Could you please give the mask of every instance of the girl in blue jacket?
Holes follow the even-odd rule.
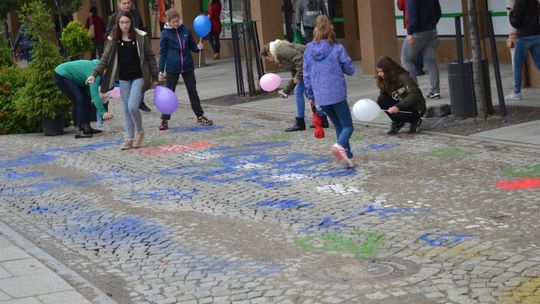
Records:
[[[308,44],[304,54],[304,60],[303,73],[306,95],[312,104],[314,102],[321,107],[331,120],[335,127],[337,139],[337,143],[333,145],[331,150],[338,162],[347,168],[354,167],[353,154],[350,147],[349,141],[353,131],[353,127],[350,109],[347,100],[347,92],[344,74],[349,75],[354,75],[355,69],[351,59],[342,45],[336,42],[336,36],[329,18],[326,15],[317,16],[313,42]]]
[[[172,8],[166,12],[167,23],[164,25],[164,29],[161,33],[160,42],[159,67],[159,77],[166,80],[166,87],[174,91],[178,82],[179,76],[182,75],[189,97],[192,109],[197,118],[198,125],[212,125],[213,121],[205,117],[200,101],[196,87],[196,83],[193,60],[191,52],[200,53],[204,47],[203,43],[196,44],[190,30],[183,24],[177,11]],[[168,130],[168,120],[170,120],[170,114],[161,114],[162,121],[159,130]]]

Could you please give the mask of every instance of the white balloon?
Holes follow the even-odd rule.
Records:
[[[355,118],[359,120],[368,122],[374,120],[379,114],[381,110],[378,104],[374,100],[368,99],[361,99],[355,103],[353,107],[353,114]]]

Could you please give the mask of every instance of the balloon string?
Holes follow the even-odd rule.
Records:
[[[201,66],[201,55],[202,51],[201,49],[198,55],[199,55],[199,69]],[[200,38],[199,43],[199,45],[202,41],[202,38]]]
[[[398,111],[399,113],[403,113],[412,114],[412,112],[408,111]],[[380,110],[382,111],[389,112],[390,114],[389,110]]]

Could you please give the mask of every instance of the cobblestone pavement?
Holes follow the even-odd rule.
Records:
[[[70,135],[51,137],[36,135],[3,136],[0,154],[0,219],[120,303],[520,303],[540,303],[540,150],[536,148],[429,134],[389,136],[382,129],[357,126],[351,143],[358,165],[355,169],[342,169],[333,161],[329,149],[334,142],[333,130],[326,129],[326,139],[316,140],[310,131],[289,133],[281,131],[291,122],[278,115],[207,106],[207,115],[217,123],[213,127],[198,127],[189,108],[182,104],[179,114],[173,115],[169,131],[158,131],[158,112],[143,115],[147,135],[146,146],[137,150],[119,151],[123,121],[120,116],[108,123],[105,132],[90,139],[75,139]],[[92,290],[78,290],[89,299],[93,299]],[[121,113],[116,102],[112,105],[114,113]]]

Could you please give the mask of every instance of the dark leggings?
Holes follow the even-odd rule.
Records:
[[[219,39],[220,33],[214,33],[210,32],[207,37],[210,45],[212,49],[215,54],[219,54],[220,52],[220,37]]]
[[[81,127],[83,124],[87,124],[90,122],[89,111],[91,104],[91,99],[87,91],[86,87],[80,87],[72,80],[64,77],[60,75],[55,72],[54,77],[55,82],[58,87],[72,102],[72,118],[75,126]]]
[[[390,118],[392,121],[399,122],[415,122],[422,117],[425,111],[419,112],[416,108],[412,107],[405,108],[399,108],[400,112],[395,113],[391,114],[392,113],[385,112]],[[381,108],[381,109],[386,110],[398,103],[398,101],[394,100],[389,94],[385,92],[381,92],[378,98],[377,102]],[[402,113],[404,112],[412,112],[410,113]]]
[[[197,118],[205,114],[201,106],[200,100],[197,92],[196,85],[196,81],[194,71],[186,72],[181,74],[185,84],[188,94],[192,109]],[[166,73],[166,87],[170,89],[174,92],[176,88],[180,74],[178,73]],[[170,120],[171,114],[162,114],[161,117],[162,120]]]

